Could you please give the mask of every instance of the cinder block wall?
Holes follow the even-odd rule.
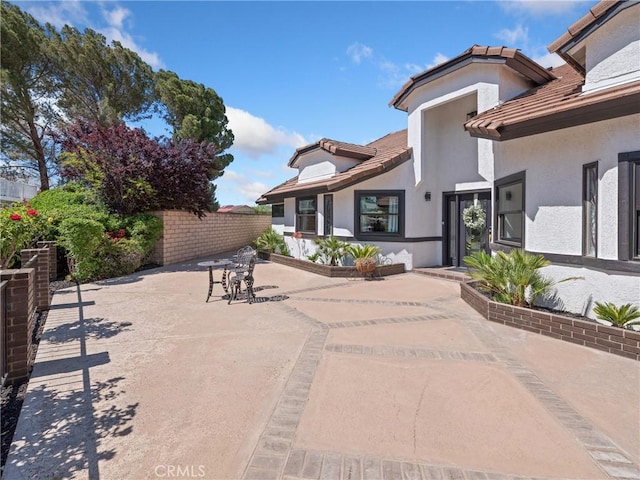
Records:
[[[162,236],[157,243],[151,261],[162,265],[166,265],[199,258],[240,248],[251,243],[266,229],[271,226],[271,216],[256,214],[210,213],[201,219],[190,213],[182,211],[162,211],[153,213],[161,218],[164,226]]]

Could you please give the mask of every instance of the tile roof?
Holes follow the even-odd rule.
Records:
[[[516,49],[499,46],[493,47],[474,45],[459,55],[439,65],[411,77],[389,103],[389,106],[393,106],[398,109],[406,111],[407,107],[403,102],[414,89],[446,75],[471,63],[503,63],[540,85],[554,78],[552,73],[521,53]]]
[[[619,4],[621,0],[602,0],[591,8],[589,12],[577,21],[568,27],[567,31],[548,46],[548,50],[551,52],[556,52],[565,45],[578,36],[609,10]]]
[[[287,164],[290,167],[296,167],[296,163],[298,159],[301,156],[312,151],[320,149],[328,152],[333,155],[346,157],[361,160],[365,160],[371,158],[376,154],[375,149],[370,147],[347,143],[325,138],[313,144],[298,148]]]
[[[506,140],[588,123],[640,112],[640,81],[588,94],[582,94],[583,77],[567,64],[552,70],[558,78],[535,88],[495,108],[482,113],[465,123],[464,127],[472,136],[497,140]]]
[[[260,204],[279,202],[285,198],[299,196],[305,194],[313,194],[334,192],[391,170],[411,158],[411,149],[407,145],[407,129],[389,134],[364,146],[328,140],[332,145],[336,145],[338,149],[347,146],[360,154],[374,152],[371,157],[345,171],[336,174],[331,177],[313,182],[297,183],[297,177],[288,180],[262,195],[256,202]],[[320,148],[321,141],[311,147]]]
[[[565,61],[581,73],[585,73],[585,50],[575,48],[586,37],[620,12],[628,8],[638,6],[638,0],[602,0],[591,8],[589,12],[576,22],[571,25],[564,34],[563,34],[548,46],[548,50],[559,55]]]

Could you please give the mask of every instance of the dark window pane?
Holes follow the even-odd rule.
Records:
[[[272,206],[272,217],[284,217],[284,204],[275,204],[273,205]]]
[[[315,225],[316,215],[298,215],[297,230],[303,232],[315,232]]]
[[[521,213],[513,213],[500,215],[500,238],[506,240],[520,241],[522,238],[522,224],[523,214]]]
[[[597,169],[596,165],[591,165],[584,168],[584,175],[583,212],[584,229],[583,234],[584,250],[584,255],[589,256],[596,256],[597,236],[597,194],[598,182]]]
[[[517,183],[497,188],[499,197],[498,206],[499,211],[509,211],[522,210],[523,200],[523,187],[522,183]]]

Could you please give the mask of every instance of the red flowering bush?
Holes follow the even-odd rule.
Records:
[[[0,210],[0,268],[11,268],[19,263],[19,254],[22,249],[29,248],[37,248],[37,242],[45,239],[49,235],[50,225],[44,217],[40,216],[36,210],[27,205],[16,203],[11,207]]]

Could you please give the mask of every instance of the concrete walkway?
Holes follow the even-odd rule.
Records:
[[[638,362],[488,322],[459,299],[459,284],[412,273],[372,281],[327,278],[275,264],[259,263],[256,267],[257,304],[228,304],[218,296],[206,304],[207,273],[194,262],[57,292],[54,299],[4,476],[7,480],[41,478],[138,479],[152,478],[293,479],[640,479],[640,366]]]

